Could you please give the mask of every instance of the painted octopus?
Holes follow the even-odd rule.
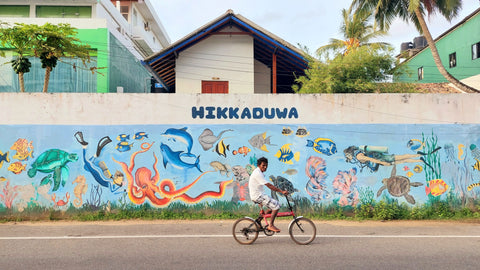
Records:
[[[178,199],[188,203],[195,203],[200,201],[205,198],[221,198],[225,193],[225,186],[234,180],[224,181],[219,184],[220,189],[219,192],[209,191],[204,192],[196,197],[191,197],[185,194],[203,175],[212,171],[202,173],[198,178],[188,185],[177,190],[172,180],[164,179],[160,182],[160,175],[157,167],[158,159],[154,152],[153,155],[155,160],[153,166],[154,173],[152,176],[152,171],[144,166],[134,171],[135,165],[135,159],[138,154],[148,151],[154,143],[144,143],[140,146],[141,150],[133,153],[130,158],[130,166],[123,162],[112,159],[121,166],[126,176],[128,183],[127,192],[131,201],[136,204],[143,204],[148,199],[154,206],[166,206],[173,200]]]

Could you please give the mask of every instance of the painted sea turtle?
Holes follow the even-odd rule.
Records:
[[[410,186],[416,187],[424,185],[423,183],[417,182],[410,183],[410,181],[408,177],[396,175],[396,165],[393,165],[392,173],[390,178],[386,178],[382,180],[383,186],[379,189],[377,193],[377,197],[379,197],[383,191],[383,190],[387,189],[392,196],[399,197],[403,196],[410,204],[415,204],[415,198],[409,194],[408,194],[410,190]]]
[[[57,191],[61,183],[64,187],[67,180],[64,180],[68,178],[68,167],[65,165],[69,162],[73,162],[78,160],[78,155],[74,153],[68,153],[62,150],[58,149],[51,149],[44,152],[37,158],[28,171],[28,175],[31,179],[36,175],[37,171],[45,173],[49,173],[53,172],[53,183],[54,183],[52,191]],[[45,185],[44,180],[51,178],[49,177],[41,181]]]
[[[289,196],[293,193],[298,191],[298,190],[294,188],[293,184],[287,179],[281,176],[278,176],[276,177],[272,175],[270,175],[270,179],[276,187],[280,188],[282,190],[286,190],[289,192]],[[278,200],[277,192],[276,192],[272,190],[271,193],[272,197]]]

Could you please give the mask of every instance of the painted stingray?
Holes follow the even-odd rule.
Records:
[[[198,138],[198,140],[202,147],[204,151],[211,149],[216,142],[220,139],[223,134],[224,133],[228,131],[233,131],[232,129],[222,130],[216,137],[214,134],[210,129],[206,128]]]

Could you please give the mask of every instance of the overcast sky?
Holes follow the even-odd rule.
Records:
[[[295,1],[289,0],[151,0],[169,36],[172,43],[185,36],[200,27],[225,13],[228,9],[232,9],[235,13],[243,16],[290,43],[298,47],[298,43],[306,46],[313,52],[319,47],[328,44],[330,38],[342,38],[339,29],[342,21],[341,10],[349,7],[351,0],[299,0]],[[426,20],[433,37],[437,37],[475,10],[480,7],[480,0],[463,0],[463,7],[458,17],[454,19],[449,23],[438,14]],[[391,27],[388,35],[380,40],[392,44],[398,54],[401,42],[412,42],[419,34],[412,24],[408,24],[402,21],[396,21]]]

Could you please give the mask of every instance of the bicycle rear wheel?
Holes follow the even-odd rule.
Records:
[[[259,232],[259,230],[258,226],[254,220],[250,218],[241,218],[234,223],[232,231],[234,239],[239,243],[245,245],[251,244],[257,239]]]
[[[300,245],[306,245],[310,243],[315,239],[316,235],[316,228],[313,222],[309,219],[302,217],[301,217],[294,219],[289,225],[289,233],[292,240],[296,243]]]

